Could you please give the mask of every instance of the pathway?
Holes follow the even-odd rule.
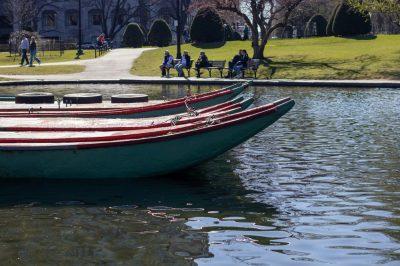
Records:
[[[70,74],[44,75],[0,75],[0,77],[13,79],[36,80],[63,80],[94,79],[120,79],[131,78],[130,70],[134,61],[145,51],[153,48],[145,48],[135,49],[126,48],[122,49],[118,49],[112,50],[105,55],[96,59],[89,59],[89,60],[62,62],[42,64],[42,66],[61,65],[68,65],[77,64],[86,66],[85,71],[80,73]],[[7,68],[11,66],[3,66]]]

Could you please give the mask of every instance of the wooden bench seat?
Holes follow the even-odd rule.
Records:
[[[201,69],[205,69],[208,70],[209,74],[209,78],[210,77],[212,76],[212,71],[214,70],[218,70],[220,73],[221,79],[223,76],[223,72],[225,68],[226,62],[226,60],[211,60],[209,61],[211,65],[211,66],[208,67],[196,68],[195,69],[197,73],[197,77],[200,77],[201,73],[200,74]]]
[[[246,72],[252,72],[254,78],[257,78],[257,73],[261,62],[260,59],[250,59],[247,66],[248,67],[242,68],[242,78],[245,78],[246,74]]]

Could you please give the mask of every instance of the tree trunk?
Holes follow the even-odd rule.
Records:
[[[253,46],[253,53],[254,51],[253,59],[261,59],[263,58],[262,54],[260,50],[260,46],[258,44],[255,46]]]
[[[259,38],[259,34],[256,32],[254,32],[252,36],[252,41],[253,55],[253,59],[261,59],[263,58],[263,54],[261,53],[260,52]]]

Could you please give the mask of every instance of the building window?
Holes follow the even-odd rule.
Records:
[[[56,12],[54,11],[44,11],[42,15],[42,22],[44,27],[48,27],[52,28],[56,27]]]
[[[89,14],[90,22],[89,20],[90,25],[98,26],[101,25],[102,21],[102,16],[100,11],[98,10],[92,10],[88,12],[90,13]]]
[[[78,24],[78,11],[76,10],[68,10],[66,13],[66,26],[77,26]]]

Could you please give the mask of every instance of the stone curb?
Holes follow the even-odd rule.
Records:
[[[52,85],[75,84],[148,84],[187,85],[228,85],[243,81],[247,81],[249,80],[237,79],[234,80],[230,79],[204,79],[190,78],[186,79],[180,78],[167,78],[145,77],[136,77],[138,78],[124,79],[92,79],[70,80],[25,80],[5,81],[1,81],[0,86],[17,86],[40,85]],[[400,88],[400,81],[378,80],[253,80],[254,86],[266,87],[273,86],[280,86],[293,87],[297,86],[314,87],[335,87],[344,88],[348,87],[355,88]]]

